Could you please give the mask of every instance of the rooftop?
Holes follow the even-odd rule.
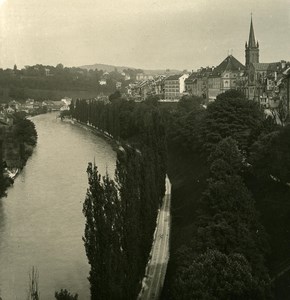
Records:
[[[237,60],[234,56],[230,55],[229,55],[214,69],[212,75],[218,76],[225,71],[241,71],[245,69],[245,66]]]
[[[182,75],[183,74],[179,74],[177,75],[172,75],[166,78],[165,80],[178,80]]]

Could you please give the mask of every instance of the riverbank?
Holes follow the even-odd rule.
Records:
[[[12,125],[4,123],[0,125],[1,129],[1,155],[2,165],[0,183],[0,192],[1,196],[5,196],[7,188],[12,185],[16,176],[23,168],[25,166],[28,159],[32,154],[37,142],[37,134],[34,123],[30,120],[19,114],[14,114],[13,119],[14,121]]]
[[[109,133],[105,132],[104,132],[98,128],[93,126],[93,125],[80,122],[74,119],[69,118],[65,118],[60,121],[65,122],[66,122],[80,127],[91,132],[95,135],[102,138],[111,145],[114,151],[117,151],[119,148],[121,144],[120,142],[115,140]]]

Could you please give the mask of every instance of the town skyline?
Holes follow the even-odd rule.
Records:
[[[285,9],[289,0],[269,1],[257,1],[253,3],[247,0],[235,5],[228,0],[210,1],[183,1],[182,3],[171,0],[165,2],[153,0],[135,2],[131,0],[117,2],[112,0],[104,2],[87,0],[83,1],[63,1],[59,4],[56,0],[44,1],[39,6],[39,1],[31,0],[24,1],[16,0],[5,0],[0,2],[0,48],[1,52],[0,61],[0,68],[12,68],[15,63],[20,69],[26,65],[42,64],[47,65],[54,65],[61,63],[67,66],[79,66],[98,63],[145,69],[180,69],[195,70],[203,66],[216,66],[230,53],[244,64],[245,60],[244,45],[248,38],[251,16],[252,12],[256,38],[259,42],[261,50],[260,55],[260,62],[270,62],[284,60],[289,60],[290,40],[283,37],[290,27],[290,13]]]

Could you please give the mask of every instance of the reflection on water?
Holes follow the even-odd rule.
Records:
[[[85,221],[82,212],[82,207],[87,187],[86,167],[88,162],[95,160],[101,173],[104,174],[107,168],[110,175],[114,173],[116,156],[110,145],[90,132],[71,124],[62,122],[56,119],[56,113],[38,116],[33,118],[39,136],[37,146],[32,156],[28,161],[26,167],[16,179],[13,187],[8,190],[8,197],[0,200],[0,294],[3,300],[25,299],[28,286],[28,273],[32,266],[37,266],[39,273],[39,287],[41,295],[41,300],[54,300],[54,291],[63,288],[79,293],[79,299],[89,299],[89,286],[87,278],[89,269],[82,240]]]

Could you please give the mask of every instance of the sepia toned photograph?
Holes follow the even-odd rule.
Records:
[[[290,300],[290,4],[290,0],[118,0],[0,0],[0,300]]]

